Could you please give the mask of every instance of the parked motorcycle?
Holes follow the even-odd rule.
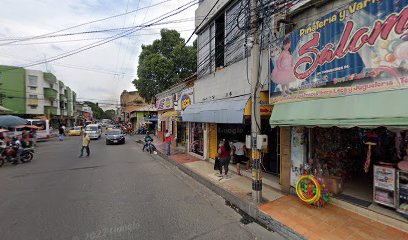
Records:
[[[18,147],[17,147],[13,145],[9,145],[4,148],[0,150],[1,151],[0,156],[0,168],[6,162],[13,162],[17,161]],[[20,161],[23,163],[30,162],[33,158],[34,149],[32,148],[24,148],[20,156]]]

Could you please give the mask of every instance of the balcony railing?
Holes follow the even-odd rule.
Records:
[[[34,99],[29,99],[28,101],[28,105],[31,106],[38,106],[38,99],[36,99],[32,98]]]
[[[45,78],[43,79],[54,84],[57,83],[57,79],[56,76],[51,73],[44,73],[43,77]]]
[[[49,99],[51,100],[55,100],[56,99],[58,95],[58,91],[54,90],[56,89],[50,88],[44,88],[44,96]]]

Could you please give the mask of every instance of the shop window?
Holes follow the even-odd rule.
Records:
[[[205,155],[204,154],[204,139],[203,124],[201,123],[191,123],[190,136],[190,151],[201,156]]]

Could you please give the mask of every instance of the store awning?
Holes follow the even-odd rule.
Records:
[[[164,113],[160,115],[159,114],[159,119],[162,121],[169,121],[176,117],[180,115],[180,112],[178,111],[169,111]]]
[[[220,123],[229,123],[242,124],[244,120],[244,115],[245,107],[250,97],[250,95],[243,96],[212,101],[201,103],[196,103],[186,108],[182,116],[182,120],[185,122],[197,122]]]
[[[271,127],[280,126],[309,126],[330,127],[335,126],[345,128],[357,127],[372,128],[383,126],[387,127],[404,128],[408,128],[408,109],[407,105],[408,97],[408,89],[402,89],[400,90],[388,91],[355,95],[340,97],[289,103],[275,105],[270,120]]]

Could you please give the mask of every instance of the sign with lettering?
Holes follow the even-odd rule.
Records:
[[[270,103],[274,104],[283,102],[304,100],[305,99],[346,95],[408,87],[408,79],[406,75],[408,68],[408,33],[406,33],[408,22],[408,0],[387,1],[383,0],[355,0],[338,10],[330,13],[318,20],[312,22],[277,40],[273,40],[270,49]]]
[[[169,97],[162,98],[157,100],[156,102],[156,106],[157,110],[163,110],[172,109],[173,107],[173,97],[171,96],[167,96]]]

